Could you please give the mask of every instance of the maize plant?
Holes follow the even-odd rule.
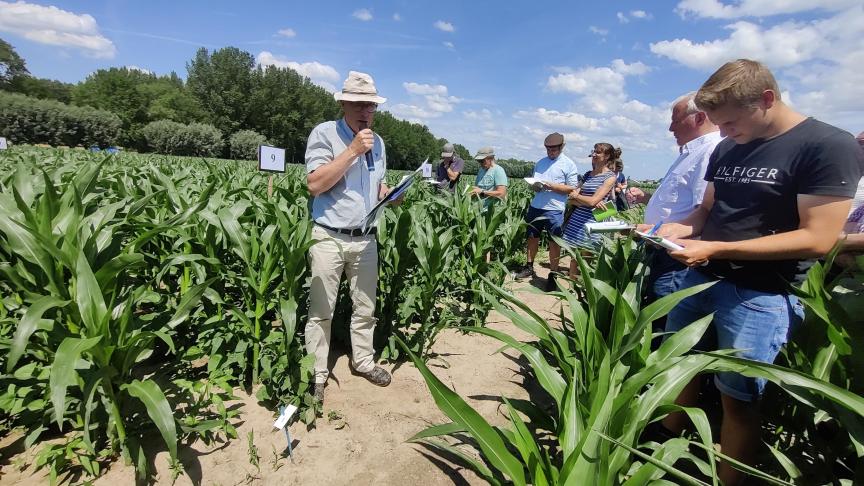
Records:
[[[727,460],[757,478],[778,484],[788,484],[795,477],[794,462],[773,448],[773,472],[786,478],[779,478],[726,457],[714,450],[712,429],[704,410],[675,406],[674,401],[685,385],[700,373],[727,371],[763,377],[788,393],[783,398],[802,407],[812,407],[829,416],[849,433],[848,441],[859,445],[864,415],[864,398],[802,371],[735,358],[731,352],[689,353],[710,325],[710,314],[665,340],[658,349],[651,351],[651,322],[669,312],[680,300],[705,288],[712,283],[679,291],[642,308],[639,301],[645,268],[637,262],[642,259],[631,240],[618,241],[615,252],[602,249],[592,269],[578,255],[587,299],[583,303],[570,290],[553,293],[565,304],[560,313],[562,327],[552,325],[511,294],[489,281],[486,297],[499,312],[537,340],[523,343],[503,332],[479,327],[465,329],[495,338],[524,356],[534,377],[550,399],[550,406],[503,397],[507,427],[493,427],[460,397],[435,377],[425,364],[405,347],[426,381],[434,400],[452,422],[426,428],[411,439],[460,460],[491,484],[644,484],[661,480],[692,484],[717,484],[716,460]],[[695,426],[693,438],[673,438],[660,443],[641,437],[646,426],[673,411],[685,411]]]
[[[0,153],[0,362],[0,421],[6,427],[24,427],[26,447],[48,438],[58,439],[40,447],[37,463],[48,470],[51,482],[75,468],[97,477],[105,464],[118,457],[134,464],[141,478],[148,474],[141,436],[158,429],[176,466],[178,441],[199,438],[209,442],[222,435],[235,438],[238,412],[225,406],[236,386],[257,387],[257,397],[273,405],[290,403],[300,406],[303,419],[311,423],[317,411],[310,392],[313,358],[305,353],[301,333],[308,300],[308,249],[313,245],[304,172],[300,166],[274,178],[272,194],[267,192],[267,178],[246,162],[125,154],[106,157],[74,151],[17,147]],[[379,227],[380,267],[376,343],[384,359],[400,358],[396,336],[412,343],[412,349],[426,356],[439,331],[447,326],[481,322],[491,307],[477,289],[487,285],[478,274],[500,284],[525,228],[520,218],[529,193],[515,196],[485,213],[477,200],[440,194],[419,183],[409,191],[402,206],[386,210]],[[349,315],[350,302],[342,295],[336,317]]]
[[[484,284],[479,275],[501,284],[514,255],[522,256],[522,241],[524,234],[522,215],[528,194],[527,190],[522,193],[522,199],[515,197],[484,210],[481,202],[458,191],[454,194],[435,191],[423,184],[411,189],[402,206],[388,211],[380,221],[378,234],[379,260],[378,326],[376,330],[376,345],[383,346],[382,359],[398,359],[400,352],[394,337],[400,337],[407,342],[413,351],[427,357],[437,335],[443,328],[471,323],[482,324],[491,307],[483,299],[478,289]],[[340,305],[349,303],[345,299]]]
[[[793,289],[806,307],[805,323],[797,330],[779,358],[778,362],[849,390],[858,395],[864,394],[864,360],[854,344],[864,342],[862,329],[864,310],[864,260],[855,266],[841,271],[832,271],[836,251],[828,255],[824,262],[815,262],[800,288]],[[864,472],[861,467],[862,435],[858,430],[841,428],[826,409],[814,413],[810,407],[803,407],[794,402],[784,401],[776,389],[769,389],[765,401],[780,404],[766,411],[769,422],[777,424],[777,432],[769,443],[774,454],[790,457],[807,457],[806,461],[799,460],[787,462],[790,476],[803,483],[827,484],[837,477],[854,477],[856,483],[864,480]]]
[[[88,154],[20,148],[0,154],[0,283],[0,365],[6,374],[0,376],[0,421],[25,428],[27,448],[42,438],[64,434],[65,441],[41,448],[36,465],[47,468],[52,482],[71,468],[82,467],[91,477],[100,474],[100,464],[120,455],[146,477],[148,461],[139,439],[149,430],[158,429],[175,464],[179,440],[185,435],[211,440],[221,433],[237,436],[232,423],[237,413],[224,407],[234,385],[247,383],[247,373],[264,384],[258,395],[303,406],[312,366],[295,331],[306,293],[306,254],[312,242],[303,186],[283,178],[271,199],[262,195],[267,180],[247,164],[156,157],[128,155],[101,158]],[[243,348],[243,366],[238,370],[221,341]]]
[[[128,197],[99,206],[98,177],[108,158],[81,169],[68,181],[54,181],[42,167],[35,171],[21,164],[15,174],[25,173],[42,184],[23,187],[23,177],[15,176],[0,195],[2,272],[20,319],[9,344],[4,370],[12,374],[3,396],[3,411],[12,416],[28,411],[21,418],[29,429],[27,441],[31,445],[49,426],[49,419],[62,431],[66,426],[79,427],[83,446],[93,456],[103,445],[140,464],[146,463],[136,437],[128,428],[141,422],[144,415],[159,429],[174,462],[177,458],[177,431],[172,410],[161,387],[139,369],[152,352],[158,340],[174,352],[173,334],[195,308],[211,281],[200,282],[178,301],[172,312],[144,319],[144,308],[159,298],[152,291],[155,281],[137,270],[143,266],[159,266],[144,251],[151,240],[185,221],[205,205],[212,186],[200,194],[198,201],[167,219],[140,228],[132,223],[141,204]]]

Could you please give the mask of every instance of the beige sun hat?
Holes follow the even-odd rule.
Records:
[[[474,155],[475,160],[483,160],[488,157],[495,157],[494,149],[491,147],[484,147],[479,149],[475,156]]]
[[[338,101],[385,103],[387,98],[379,97],[375,86],[373,78],[368,74],[354,71],[350,71],[343,85],[342,91],[334,94],[334,98]]]

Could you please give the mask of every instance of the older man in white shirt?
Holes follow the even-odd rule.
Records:
[[[680,148],[680,155],[668,170],[661,183],[650,199],[645,210],[645,224],[640,229],[647,231],[657,223],[682,220],[701,204],[707,183],[704,178],[709,159],[716,146],[723,138],[718,129],[708,118],[704,112],[698,110],[694,102],[695,92],[691,92],[680,97],[673,102],[669,129],[673,134]],[[666,251],[649,249],[649,262],[651,270],[648,284],[649,298],[653,300],[674,292],[679,289],[687,267],[669,256]]]

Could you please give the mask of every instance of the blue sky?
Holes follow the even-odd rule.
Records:
[[[587,155],[594,142],[606,141],[621,147],[628,174],[637,178],[660,178],[678,153],[668,131],[670,101],[695,88],[726,60],[747,56],[767,63],[774,71],[786,99],[798,110],[857,134],[864,129],[864,2],[860,0],[716,0],[569,2],[353,1],[275,2],[89,0],[85,1],[0,1],[0,37],[13,44],[35,76],[78,82],[96,69],[114,66],[132,66],[160,74],[174,71],[185,77],[185,65],[200,45],[212,49],[232,45],[250,52],[260,63],[291,66],[329,90],[338,89],[350,69],[372,73],[381,94],[389,99],[383,107],[399,117],[426,124],[436,135],[467,146],[472,152],[484,145],[494,146],[499,156],[535,160],[543,156],[542,138],[553,130],[565,133],[568,156],[587,167]]]

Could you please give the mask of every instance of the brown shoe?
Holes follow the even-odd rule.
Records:
[[[314,389],[313,396],[316,401],[323,404],[324,398],[324,391],[327,383],[314,383]]]
[[[355,369],[351,365],[351,373],[357,375],[362,376],[370,382],[378,386],[385,387],[389,385],[391,381],[391,374],[379,366],[375,365],[372,370],[365,372],[361,372]]]

